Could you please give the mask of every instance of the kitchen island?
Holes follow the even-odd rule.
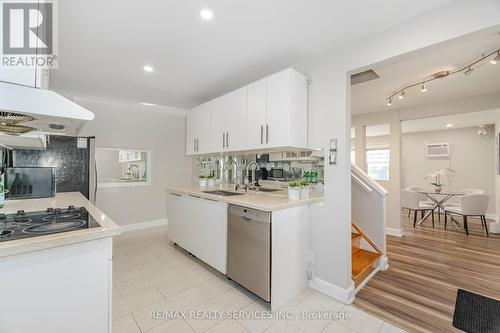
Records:
[[[11,214],[23,210],[27,215],[31,212],[62,208],[72,206],[85,208],[89,215],[98,225],[92,228],[74,230],[19,239],[10,239],[4,238],[0,240],[0,295],[0,332],[11,333],[37,332],[41,333],[66,332],[111,332],[112,258],[112,237],[120,233],[120,227],[78,192],[69,193],[58,193],[52,198],[17,200],[8,200],[0,211],[3,214]]]
[[[274,311],[307,287],[309,243],[309,227],[310,205],[322,206],[323,197],[322,193],[312,192],[309,199],[297,200],[289,200],[285,189],[269,192],[243,191],[229,191],[223,195],[208,193],[222,189],[218,187],[201,188],[193,186],[181,188],[167,188],[168,196],[167,211],[169,223],[168,233],[171,240],[219,271],[231,277],[231,263],[241,263],[238,268],[241,275],[252,275],[248,272],[242,272],[254,262],[264,261],[269,262],[268,270],[254,273],[269,275],[268,284],[270,291],[270,307]],[[266,234],[256,234],[246,225],[229,222],[229,207],[240,207],[245,211],[256,210],[268,217],[269,228]],[[255,242],[254,248],[261,250],[265,245],[269,247],[268,251],[262,251],[262,260],[244,255],[235,259],[228,255],[228,244],[248,243]],[[232,251],[241,254],[254,252],[250,246]],[[241,284],[246,287],[262,277],[255,274],[252,281],[247,281],[248,285]],[[238,240],[231,242],[231,229]],[[243,217],[243,221],[247,220],[251,222],[249,218]],[[259,230],[266,229],[261,224]],[[246,233],[241,231],[247,229]]]

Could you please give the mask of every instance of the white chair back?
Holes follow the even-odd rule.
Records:
[[[459,192],[459,193],[468,194],[466,195],[471,194],[484,194],[485,191],[481,189],[461,189]]]
[[[427,196],[425,194],[417,193],[417,192],[424,191],[425,191],[425,189],[418,187],[414,186],[410,186],[406,188],[406,190],[414,192],[418,195],[419,195],[420,201],[424,201],[428,200]]]
[[[412,210],[416,210],[420,209],[421,194],[408,190],[402,190],[401,201],[402,199],[402,204],[403,208],[412,209]]]
[[[486,194],[471,194],[465,195],[460,197],[460,201],[461,211],[463,215],[474,216],[474,215],[478,216],[482,216],[486,215],[488,207],[489,201],[490,196]]]

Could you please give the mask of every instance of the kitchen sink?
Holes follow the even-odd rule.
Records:
[[[219,190],[213,190],[211,191],[203,191],[204,193],[217,195],[222,196],[229,196],[242,195],[242,193],[238,193],[229,191]]]

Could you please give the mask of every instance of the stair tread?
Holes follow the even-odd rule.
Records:
[[[361,235],[357,233],[352,232],[351,234],[352,238],[351,239],[353,240],[358,238],[362,236]]]
[[[362,249],[360,249],[353,253],[352,254],[352,276],[355,278],[360,274],[376,260],[380,257],[379,253],[369,251]]]

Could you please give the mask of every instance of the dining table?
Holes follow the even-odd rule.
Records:
[[[440,213],[441,209],[443,212],[446,210],[445,203],[452,198],[456,196],[461,196],[465,194],[461,192],[454,192],[452,191],[440,192],[423,190],[416,192],[424,195],[433,202],[433,206],[432,210],[427,211],[420,221],[416,224],[421,225],[437,208],[438,212],[438,218],[440,222]],[[460,230],[460,227],[457,221],[452,217],[449,218],[453,226],[458,230]]]

